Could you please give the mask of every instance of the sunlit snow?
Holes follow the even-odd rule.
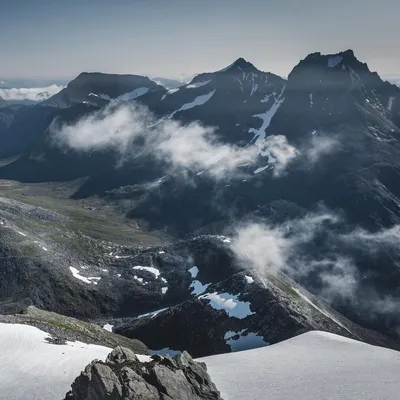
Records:
[[[94,359],[104,360],[112,349],[96,345],[90,345],[80,342],[68,342],[64,345],[52,345],[45,340],[51,336],[33,326],[14,324],[6,324],[0,323],[0,352],[1,356],[0,371],[0,398],[6,400],[51,400],[64,398],[67,391],[70,390],[71,384],[84,368]]]
[[[400,389],[399,373],[400,369],[400,352],[366,344],[328,333],[313,331],[277,344],[252,350],[206,357],[198,360],[206,363],[208,372],[224,399],[235,400],[251,399],[264,400],[276,399],[287,400],[397,400]]]

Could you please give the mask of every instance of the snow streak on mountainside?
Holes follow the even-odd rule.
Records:
[[[199,360],[207,364],[209,374],[221,392],[223,399],[236,400],[251,399],[264,400],[274,399],[285,400],[344,400],[397,400],[400,387],[398,373],[400,366],[400,353],[395,351],[372,346],[332,334],[321,332],[310,332],[278,344],[267,347],[230,354],[207,357]]]

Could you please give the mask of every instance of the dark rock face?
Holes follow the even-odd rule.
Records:
[[[208,287],[206,292],[180,304],[134,320],[116,328],[115,331],[121,335],[146,341],[147,345],[156,352],[165,349],[180,351],[187,349],[195,358],[209,355],[249,349],[279,342],[312,330],[326,331],[376,345],[388,347],[398,347],[399,345],[376,333],[362,328],[348,320],[307,291],[299,287],[289,278],[281,274],[277,276],[262,277],[254,272],[247,271],[238,273]]]
[[[107,357],[106,362],[94,361],[88,365],[72,385],[72,390],[67,395],[65,400],[100,400],[104,399],[117,400],[141,399],[145,400],[164,400],[168,399],[183,400],[218,400],[222,398],[207,372],[205,364],[193,361],[189,354],[185,352],[174,357],[153,356],[151,361],[142,363],[133,352],[119,346]]]

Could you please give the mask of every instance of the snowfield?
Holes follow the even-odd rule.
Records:
[[[48,334],[34,327],[25,325],[0,323],[0,400],[49,400],[62,399],[69,390],[72,383],[84,368],[94,359],[105,359],[112,349],[106,347],[78,342],[69,342],[65,345],[56,345],[45,342]]]
[[[373,346],[332,334],[313,331],[274,345],[235,353],[206,357],[199,360],[206,362],[210,375],[225,400],[331,400],[399,400],[400,386],[399,372],[400,368],[400,352]]]
[[[206,362],[211,377],[225,400],[323,400],[397,400],[400,389],[399,373],[400,369],[400,352],[373,346],[324,332],[310,332],[277,344],[261,348],[207,357],[198,360]],[[55,345],[47,342],[48,334],[32,326],[0,323],[0,400],[48,400],[61,399],[70,388],[71,384],[89,362],[95,359],[105,359],[111,349],[106,347],[75,342],[69,342],[65,345]],[[241,331],[239,332],[227,332],[225,338],[234,351],[246,348],[249,343],[256,341],[260,345],[266,345],[255,333]],[[152,353],[173,354],[177,352],[169,349],[162,349]],[[149,356],[138,356],[144,363],[149,361]]]

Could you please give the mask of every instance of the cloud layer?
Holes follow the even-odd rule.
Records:
[[[60,145],[64,145],[79,151],[90,151],[110,148],[118,151],[124,159],[129,160],[140,153],[150,156],[154,159],[166,163],[172,172],[180,171],[203,172],[216,179],[234,175],[240,165],[254,162],[257,158],[257,148],[253,146],[242,148],[219,141],[214,128],[206,127],[197,122],[186,125],[170,119],[155,120],[151,113],[145,108],[137,104],[127,104],[119,105],[111,104],[104,109],[93,113],[81,119],[76,123],[71,125],[59,125],[57,121],[53,123],[52,128],[54,140]]]
[[[26,100],[35,101],[43,101],[56,94],[62,90],[64,86],[52,85],[51,86],[38,88],[0,88],[0,97],[7,101],[22,101]]]

